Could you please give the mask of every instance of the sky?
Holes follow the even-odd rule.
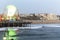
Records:
[[[3,13],[5,10],[6,6],[11,5],[12,5],[16,6],[20,13],[49,13],[60,14],[60,0],[0,0],[0,13]]]

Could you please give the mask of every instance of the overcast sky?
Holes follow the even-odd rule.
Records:
[[[18,8],[20,13],[53,13],[60,14],[60,0],[0,0],[0,13],[4,11],[5,7],[8,5],[14,5]]]

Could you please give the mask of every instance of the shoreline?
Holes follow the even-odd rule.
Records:
[[[60,24],[60,20],[48,20],[44,21],[36,20],[22,20],[26,22],[31,22],[31,24]]]

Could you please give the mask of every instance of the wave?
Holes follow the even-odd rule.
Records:
[[[0,31],[4,31],[8,29],[8,28],[12,28],[13,30],[24,29],[38,29],[43,27],[39,26],[36,26],[38,27],[8,27],[0,28]]]

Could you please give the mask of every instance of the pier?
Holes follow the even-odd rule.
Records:
[[[0,27],[24,27],[28,25],[29,24],[31,24],[31,22],[26,22],[19,20],[21,21],[1,21],[0,23]]]

